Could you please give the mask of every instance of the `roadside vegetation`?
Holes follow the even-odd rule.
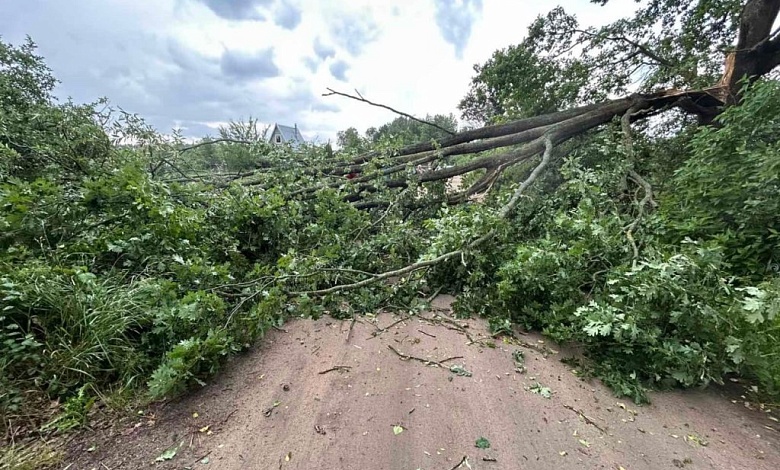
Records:
[[[763,399],[780,397],[780,90],[773,64],[780,63],[780,37],[750,14],[777,15],[776,1],[654,2],[643,4],[636,16],[600,29],[583,29],[560,8],[534,22],[522,43],[497,52],[480,67],[460,107],[471,129],[458,134],[454,116],[427,117],[436,127],[403,116],[363,135],[354,128],[340,133],[337,152],[328,145],[271,146],[257,121],[231,123],[216,137],[195,142],[150,128],[141,117],[111,108],[107,101],[85,104],[59,101],[53,96],[56,80],[32,42],[18,45],[0,42],[0,416],[6,441],[30,434],[67,431],[85,425],[94,406],[122,408],[136,400],[173,397],[212,378],[226,360],[293,316],[348,318],[380,309],[416,311],[434,291],[454,293],[458,315],[486,317],[496,334],[510,334],[513,326],[540,330],[556,341],[581,345],[587,360],[582,366],[622,395],[646,402],[648,389],[701,386],[735,375],[747,379]],[[769,55],[739,77],[720,78],[754,56],[737,56],[725,71],[722,52],[743,46]],[[478,134],[521,118],[529,125],[511,134]],[[764,36],[745,39],[739,34],[747,21]],[[463,190],[446,189],[451,176],[462,176]],[[639,91],[622,101],[606,98]],[[539,114],[552,120],[531,125]]]

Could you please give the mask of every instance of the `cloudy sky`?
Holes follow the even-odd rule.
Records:
[[[221,123],[252,116],[264,123],[298,124],[306,137],[323,142],[334,138],[337,131],[353,126],[361,130],[393,120],[394,114],[338,97],[321,97],[328,87],[347,92],[357,89],[367,98],[419,116],[428,113],[457,113],[456,105],[467,91],[474,64],[483,62],[496,50],[521,41],[527,25],[538,15],[554,7],[554,3],[524,0],[163,0],[0,0],[0,34],[5,42],[20,43],[28,34],[39,46],[39,50],[62,83],[57,95],[83,102],[104,96],[128,111],[137,112],[163,132],[178,126],[189,136],[212,134]],[[586,24],[598,24],[624,15],[633,8],[634,1],[616,0],[601,8],[585,0],[561,0],[561,4]]]

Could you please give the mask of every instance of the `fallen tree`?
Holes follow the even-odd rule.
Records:
[[[738,28],[737,43],[724,54],[724,64],[720,80],[706,88],[688,90],[675,88],[649,93],[635,93],[625,98],[581,106],[571,109],[496,125],[490,125],[452,135],[435,142],[423,142],[387,152],[372,151],[350,159],[328,159],[305,169],[304,174],[332,178],[336,181],[321,183],[297,190],[293,194],[310,194],[325,188],[337,188],[344,184],[343,177],[353,175],[346,184],[355,186],[357,190],[376,190],[374,184],[380,176],[382,187],[403,188],[410,184],[404,174],[411,168],[422,165],[429,169],[418,174],[417,184],[440,181],[484,169],[488,173],[476,181],[460,195],[451,196],[450,201],[463,201],[464,197],[484,190],[508,168],[541,153],[544,147],[544,134],[555,134],[554,146],[622,117],[629,111],[632,122],[677,109],[698,117],[701,122],[711,122],[725,107],[739,102],[742,86],[771,72],[780,62],[780,34],[772,29],[780,1],[747,1],[733,22]],[[587,48],[596,48],[607,42],[629,45],[624,61],[636,60],[637,55],[655,60],[658,74],[680,73],[674,63],[662,59],[647,46],[623,36],[609,37],[610,25],[599,31],[571,29],[569,35],[579,34],[574,44]],[[474,159],[466,163],[440,168],[436,167],[457,155],[471,155],[512,146],[510,151]],[[361,96],[330,90],[325,96],[339,95],[376,105]],[[706,15],[708,6],[689,1],[692,10]],[[663,5],[675,11],[670,5],[657,1],[647,8],[653,11]],[[621,61],[597,65],[602,68],[621,66]],[[262,180],[248,180],[243,184],[262,185]],[[606,93],[621,90],[604,87],[601,92]],[[725,6],[734,7],[735,2],[723,2]],[[387,204],[368,203],[369,208]],[[640,61],[639,66],[652,66]],[[727,11],[720,20],[726,21]],[[352,196],[353,201],[363,198]],[[596,62],[602,59],[597,53]]]
[[[588,100],[587,96],[614,94],[633,84],[639,91],[620,99],[613,99],[472,129],[433,141],[396,148],[391,146],[356,155],[305,161],[288,195],[294,198],[313,199],[324,191],[334,191],[358,209],[377,210],[378,224],[393,210],[401,210],[403,220],[426,220],[432,208],[469,202],[476,193],[489,197],[485,209],[465,213],[491,222],[485,225],[474,224],[466,236],[399,266],[360,275],[346,282],[325,281],[308,290],[289,284],[281,289],[290,297],[331,296],[399,280],[430,281],[460,261],[465,271],[496,270],[473,261],[497,252],[512,257],[496,246],[517,243],[505,234],[517,220],[516,213],[520,199],[554,160],[559,169],[565,153],[577,152],[614,123],[621,136],[611,142],[620,152],[619,214],[629,221],[611,229],[622,238],[613,241],[620,247],[628,246],[626,259],[631,270],[643,270],[651,249],[641,227],[658,206],[651,178],[640,173],[653,163],[634,149],[632,126],[650,119],[676,127],[677,136],[702,125],[717,129],[724,123],[717,117],[743,100],[743,93],[780,63],[780,30],[772,30],[780,5],[778,1],[721,2],[716,6],[698,2],[677,3],[658,0],[639,10],[634,19],[595,29],[579,29],[574,19],[558,9],[536,21],[523,45],[496,56],[478,72],[472,91],[462,103],[465,113],[480,114],[488,122],[536,110],[534,98],[505,96],[504,89],[545,95],[549,87],[526,90],[518,80],[498,86],[491,82],[496,76],[506,80],[505,68],[519,50],[525,54],[514,66],[520,77],[538,85],[541,75],[561,74],[565,80],[573,80],[580,87],[544,104],[548,107]],[[600,270],[587,265],[588,278],[573,291],[564,289],[570,302],[577,290],[587,287],[590,295],[615,267]],[[458,192],[441,191],[441,183],[455,177],[470,177],[470,183]],[[479,310],[490,316],[510,308],[505,298],[499,306],[482,296]],[[266,178],[243,180],[238,183],[271,188],[280,185],[272,173]],[[640,129],[645,155],[651,142],[662,142],[645,123]],[[530,327],[554,328],[557,315],[544,320],[531,314]],[[770,243],[758,258],[771,265],[776,254],[769,236],[760,243]],[[700,381],[708,372],[690,375],[677,371],[679,384]],[[602,76],[595,80],[577,74],[583,70],[622,76],[618,79]],[[361,96],[329,90],[328,95],[338,95],[377,105]],[[659,23],[668,28],[660,33],[649,33],[648,28]],[[674,48],[674,39],[687,44],[682,56]],[[593,330],[598,323],[591,319],[586,331],[611,331],[611,327]],[[645,77],[637,83],[630,80],[641,69]],[[525,220],[533,217],[538,205],[524,213]],[[665,84],[678,86],[657,91],[647,90]],[[436,223],[437,230],[452,230],[445,222]],[[638,396],[637,388],[628,388],[622,392]],[[690,69],[690,60],[698,61],[699,69]],[[561,339],[584,338],[561,333]],[[635,369],[612,366],[627,373]],[[489,288],[496,297],[507,297]],[[579,59],[573,51],[585,51]],[[723,362],[722,350],[715,361]],[[423,194],[413,188],[428,188]],[[577,323],[561,319],[563,325]],[[505,111],[514,105],[514,113]]]
[[[58,105],[51,96],[54,80],[31,44],[17,48],[1,44],[3,112],[0,116],[0,228],[0,289],[5,303],[0,319],[0,419],[11,437],[41,427],[64,430],[82,425],[96,396],[108,390],[144,390],[152,398],[170,397],[214,374],[227,354],[240,350],[291,315],[350,317],[379,309],[415,311],[436,291],[457,294],[457,313],[485,315],[496,334],[510,334],[513,324],[542,330],[556,340],[578,342],[594,361],[585,367],[621,393],[642,401],[646,386],[694,386],[741,373],[769,396],[780,391],[778,331],[780,199],[778,195],[780,88],[772,73],[780,61],[780,31],[772,30],[780,1],[696,1],[648,0],[630,17],[601,28],[583,28],[560,8],[536,20],[522,43],[496,52],[477,72],[460,110],[478,126],[433,141],[401,146],[390,136],[365,153],[313,145],[294,150],[267,145],[256,122],[231,124],[217,139],[190,144],[154,131],[133,115],[105,113],[94,105]],[[66,419],[41,412],[52,399],[67,403]],[[445,183],[456,176],[465,181],[461,190],[448,190]]]

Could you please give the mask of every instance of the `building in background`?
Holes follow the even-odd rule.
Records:
[[[304,143],[305,141],[297,126],[297,124],[293,127],[275,124],[273,130],[270,135],[269,140],[272,144],[278,145],[289,144],[295,148]]]

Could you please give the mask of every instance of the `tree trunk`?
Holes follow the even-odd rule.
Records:
[[[739,103],[741,96],[741,80],[745,78],[751,81],[768,73],[775,67],[780,65],[780,37],[777,30],[773,33],[771,29],[780,9],[780,0],[749,0],[743,8],[740,18],[740,27],[736,48],[727,55],[726,60],[724,74],[719,84],[723,87],[719,98],[728,105]]]

